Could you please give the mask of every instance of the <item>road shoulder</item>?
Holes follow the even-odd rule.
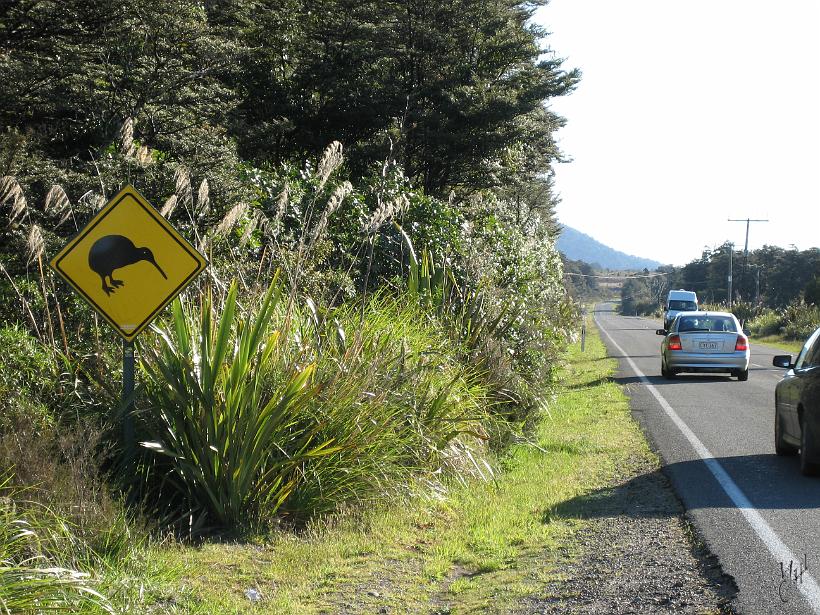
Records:
[[[522,613],[732,613],[731,603],[737,591],[733,579],[723,572],[716,557],[709,553],[686,518],[683,508],[667,478],[661,471],[657,456],[648,452],[648,447],[641,434],[644,446],[626,460],[622,459],[618,470],[613,472],[606,485],[559,504],[550,512],[553,518],[581,522],[561,577],[549,583],[541,594],[524,601]],[[598,331],[592,325],[590,329],[592,353],[600,352]],[[618,387],[617,396],[628,404],[622,387]],[[626,418],[636,431],[641,430],[630,415]]]
[[[208,613],[239,612],[248,604],[243,590],[256,589],[262,597],[254,612],[275,613],[726,613],[735,587],[693,537],[682,510],[630,410],[627,395],[613,378],[618,361],[609,357],[594,327],[589,328],[584,353],[576,343],[567,352],[556,391],[545,403],[543,420],[529,442],[519,444],[500,460],[493,479],[440,486],[428,496],[339,517],[335,522],[309,528],[302,537],[284,534],[257,545],[213,545],[185,552],[185,583],[195,602],[208,606]]]

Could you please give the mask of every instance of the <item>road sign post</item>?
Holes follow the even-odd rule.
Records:
[[[122,433],[126,463],[130,465],[134,456],[133,398],[135,379],[134,339],[207,265],[207,260],[174,229],[133,186],[126,186],[101,209],[88,223],[50,262],[51,267],[106,320],[123,339]]]
[[[135,439],[133,415],[134,404],[133,395],[135,387],[135,346],[133,341],[123,340],[122,344],[123,348],[122,393],[122,434],[124,447],[124,466],[127,470],[132,467],[135,454]]]

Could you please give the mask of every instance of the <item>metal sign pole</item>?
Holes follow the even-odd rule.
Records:
[[[123,378],[122,397],[123,415],[122,432],[124,448],[124,461],[127,468],[131,467],[134,457],[134,444],[135,436],[134,432],[133,415],[134,404],[133,399],[133,394],[135,386],[135,368],[134,341],[123,340]]]

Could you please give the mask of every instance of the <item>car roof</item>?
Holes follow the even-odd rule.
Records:
[[[712,311],[685,311],[679,312],[676,316],[676,318],[688,316],[706,317],[707,316],[713,317],[717,316],[722,317],[730,317],[734,318],[733,314],[728,312]]]

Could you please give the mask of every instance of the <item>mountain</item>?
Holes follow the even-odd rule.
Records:
[[[656,261],[631,255],[618,251],[603,244],[585,234],[570,227],[563,226],[556,247],[569,259],[583,261],[600,267],[604,269],[617,270],[634,270],[647,268],[652,271],[662,264]]]

